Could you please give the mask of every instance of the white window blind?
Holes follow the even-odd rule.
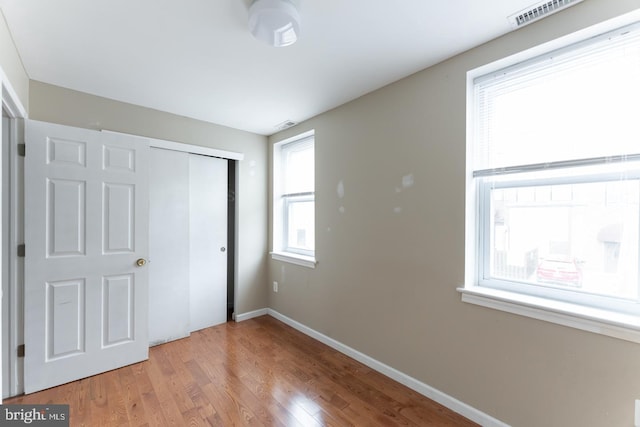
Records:
[[[637,24],[552,52],[502,70],[479,77],[474,80],[475,99],[473,167],[475,175],[490,175],[506,170],[517,170],[532,164],[533,169],[551,167],[558,162],[589,160],[594,163],[616,160],[628,160],[626,156],[640,154],[640,29]]]
[[[314,181],[315,176],[314,169],[314,153],[313,148],[314,138],[311,136],[298,141],[283,145],[281,149],[282,157],[282,171],[284,180],[283,196],[287,196],[299,194],[313,194],[315,186]]]

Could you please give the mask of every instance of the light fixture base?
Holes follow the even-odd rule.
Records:
[[[254,0],[249,9],[249,29],[255,38],[275,47],[283,47],[291,45],[297,41],[300,31],[300,16],[296,6],[291,0]]]

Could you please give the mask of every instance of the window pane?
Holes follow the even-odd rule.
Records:
[[[498,188],[490,189],[490,207],[489,266],[491,278],[504,279],[536,286],[552,287],[584,293],[603,295],[632,300],[638,300],[638,254],[640,213],[639,204],[640,184],[638,180],[613,181]]]
[[[293,249],[305,252],[314,250],[315,244],[315,230],[314,226],[315,216],[314,201],[293,201],[289,200],[287,203],[287,217],[288,221],[287,236],[287,246],[289,250]]]
[[[312,143],[302,143],[300,144],[294,144],[289,148],[283,148],[284,160],[284,194],[290,194],[308,192],[314,192],[314,148]]]

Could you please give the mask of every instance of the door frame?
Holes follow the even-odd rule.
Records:
[[[0,158],[3,168],[9,168],[0,175],[0,187],[3,193],[2,202],[2,215],[8,218],[9,224],[8,230],[1,232],[0,260],[2,260],[2,269],[9,269],[8,282],[2,284],[3,293],[2,300],[2,306],[10,309],[7,315],[8,323],[1,322],[6,316],[0,317],[1,333],[8,336],[8,350],[3,347],[0,353],[0,361],[7,350],[8,362],[8,372],[2,371],[0,377],[7,375],[10,395],[20,394],[23,390],[23,359],[18,357],[18,346],[24,343],[23,303],[21,284],[24,273],[24,259],[17,256],[17,245],[23,241],[23,211],[22,207],[23,173],[24,159],[18,156],[18,145],[24,136],[24,121],[27,117],[27,112],[4,72],[0,67],[0,80],[2,103],[2,107],[9,117],[9,147],[2,147]],[[3,381],[0,381],[0,403],[4,390],[2,390]],[[8,197],[4,197],[4,193],[8,193]],[[8,254],[4,255],[5,250]]]

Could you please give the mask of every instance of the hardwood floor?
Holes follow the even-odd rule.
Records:
[[[271,426],[472,426],[476,424],[352,359],[268,316],[264,316],[239,323],[232,322],[193,333],[187,338],[151,348],[149,360],[85,379],[29,395],[5,400],[4,404],[69,404],[71,426],[233,426],[238,425]]]

